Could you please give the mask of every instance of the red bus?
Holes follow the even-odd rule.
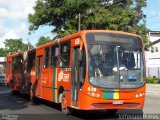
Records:
[[[23,92],[29,95],[32,100],[36,97],[40,98],[57,103],[61,103],[62,110],[65,114],[69,114],[71,108],[75,109],[84,110],[110,110],[115,111],[119,109],[143,109],[144,102],[145,96],[146,85],[145,80],[145,69],[144,46],[143,41],[140,36],[134,34],[123,32],[118,31],[102,30],[86,30],[67,36],[56,41],[51,42],[31,50],[27,52],[7,56],[6,82],[6,86],[10,86],[11,90]],[[14,67],[17,63],[18,67]]]

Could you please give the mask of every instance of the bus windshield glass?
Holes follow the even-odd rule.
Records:
[[[140,87],[145,84],[144,83],[144,59],[142,49],[142,43],[140,38],[123,34],[104,33],[88,33],[87,32],[86,37],[88,48],[89,72],[89,82],[93,85],[98,87],[109,88],[136,88]]]

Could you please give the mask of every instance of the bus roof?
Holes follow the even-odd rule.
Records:
[[[120,31],[108,30],[85,30],[81,31],[77,33],[72,34],[59,39],[58,42],[61,42],[67,39],[71,39],[76,37],[79,36],[84,35],[89,32],[106,32],[113,33],[124,34],[132,36],[139,37],[141,38],[141,36],[139,35],[127,32]]]
[[[19,55],[23,55],[24,52],[20,52],[12,54],[11,54],[6,57],[14,57]]]
[[[51,41],[51,42],[45,44],[37,47],[35,49],[37,50],[42,48],[47,47],[56,43],[55,41]]]

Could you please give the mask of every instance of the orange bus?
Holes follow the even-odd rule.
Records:
[[[9,87],[12,88],[12,92],[14,93],[20,91],[21,89],[21,84],[22,80],[21,82],[23,71],[23,53],[18,53],[10,55],[7,57],[7,61],[6,76],[6,83],[10,83],[6,85]]]
[[[140,36],[134,34],[123,32],[118,31],[102,30],[86,30],[67,36],[56,41],[51,42],[36,48],[27,52],[9,55],[7,59],[6,80],[6,85],[11,87],[12,90],[23,92],[29,95],[32,101],[36,97],[40,98],[57,103],[61,103],[62,111],[66,114],[70,113],[71,108],[75,109],[84,110],[108,110],[115,111],[119,109],[142,109],[144,104],[146,84],[145,81],[145,69],[144,46],[143,41]],[[24,56],[17,62],[20,67],[13,68],[15,63],[14,59],[20,56]]]

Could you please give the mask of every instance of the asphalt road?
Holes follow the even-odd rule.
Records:
[[[0,120],[2,119],[13,120],[36,120],[34,119],[41,120],[46,120],[50,119],[54,120],[70,120],[93,119],[118,119],[120,118],[119,113],[120,115],[127,114],[125,115],[130,114],[135,115],[140,114],[138,115],[147,114],[160,114],[160,85],[147,85],[147,90],[146,95],[145,106],[143,110],[144,111],[136,110],[119,110],[115,115],[109,114],[108,115],[106,111],[86,111],[88,112],[82,111],[75,111],[73,115],[64,115],[60,110],[60,106],[56,104],[41,100],[38,100],[38,102],[34,104],[26,99],[25,96],[19,95],[12,96],[14,95],[12,95],[10,90],[7,88],[3,86],[0,86]]]

